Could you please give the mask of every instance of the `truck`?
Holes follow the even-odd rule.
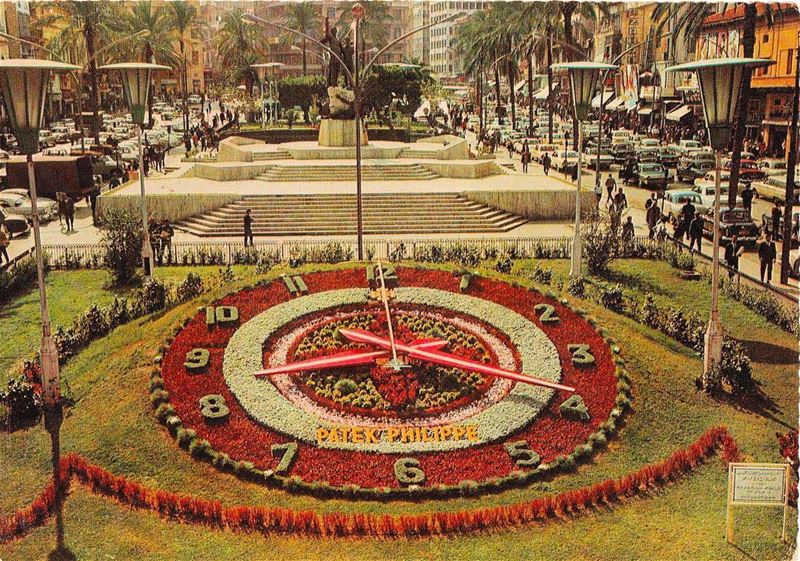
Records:
[[[87,155],[79,156],[49,156],[35,155],[33,159],[36,179],[37,194],[41,196],[56,199],[56,192],[63,192],[75,200],[86,196],[95,189],[91,157]],[[10,189],[28,189],[29,185],[26,159],[15,157],[7,161],[6,168],[7,174],[6,187]]]

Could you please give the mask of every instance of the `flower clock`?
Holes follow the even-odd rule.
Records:
[[[513,482],[523,483],[570,463],[568,457],[611,434],[626,402],[627,385],[612,348],[591,322],[558,300],[510,283],[464,273],[378,265],[282,277],[264,285],[238,291],[199,309],[171,341],[162,358],[161,375],[171,406],[165,420],[169,427],[203,441],[202,451],[219,467],[237,465],[240,475],[297,490],[322,491],[328,494],[440,495],[454,489],[481,492]]]

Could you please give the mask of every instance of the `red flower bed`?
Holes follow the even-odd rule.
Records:
[[[562,383],[573,386],[583,398],[592,418],[587,422],[561,418],[558,406],[571,394],[559,390],[533,423],[509,437],[505,441],[526,440],[544,463],[571,452],[608,419],[617,395],[615,365],[611,351],[604,340],[587,321],[564,305],[537,292],[490,279],[474,277],[468,295],[492,301],[519,313],[540,326],[558,348],[562,369]],[[222,359],[226,342],[238,326],[206,328],[204,313],[199,312],[177,336],[163,358],[162,375],[170,401],[185,427],[193,429],[215,449],[235,459],[252,461],[260,469],[274,469],[278,461],[271,453],[270,446],[292,440],[250,419],[229,390],[221,375]],[[332,485],[356,484],[362,487],[399,487],[393,468],[398,455],[323,449],[299,442],[299,449],[289,474],[308,482],[325,481]],[[426,477],[426,485],[456,485],[463,480],[481,481],[505,476],[518,468],[501,442],[476,447],[436,453],[413,453]],[[217,304],[238,306],[241,324],[270,307],[291,299],[282,281],[278,280],[266,286],[249,289],[224,298]],[[311,292],[366,286],[364,268],[302,275]],[[420,286],[459,292],[459,279],[446,271],[404,268],[397,268],[400,286]],[[226,422],[211,425],[205,422],[198,406],[199,399],[208,394],[222,394],[231,412]],[[185,354],[195,347],[208,348],[211,354],[211,365],[207,374],[188,374],[183,366]],[[574,367],[568,345],[573,343],[589,344],[596,361],[591,369]],[[533,308],[540,303],[551,304],[560,318],[559,324],[542,324]],[[399,401],[408,396],[397,395]]]
[[[60,461],[64,481],[63,496],[68,493],[70,478],[76,478],[93,493],[112,498],[118,502],[135,508],[149,510],[167,518],[177,519],[183,522],[239,531],[255,531],[265,534],[288,534],[333,537],[366,536],[389,538],[460,534],[489,529],[507,528],[569,515],[578,515],[594,507],[610,505],[621,498],[642,495],[690,472],[720,449],[725,463],[738,459],[738,450],[735,442],[725,427],[713,427],[687,448],[679,450],[658,464],[647,465],[632,473],[589,486],[512,505],[466,510],[435,512],[399,516],[336,512],[321,514],[311,511],[296,511],[284,508],[244,506],[224,507],[220,502],[151,488],[115,475],[75,454],[69,454]],[[19,538],[34,528],[42,525],[54,511],[56,500],[55,485],[52,480],[42,493],[28,506],[8,516],[0,516],[0,542]]]

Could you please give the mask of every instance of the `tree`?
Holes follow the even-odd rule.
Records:
[[[305,121],[309,123],[309,109],[317,99],[322,99],[326,94],[326,84],[325,79],[322,75],[312,76],[288,77],[281,79],[278,83],[278,95],[281,105],[287,109],[297,106],[301,107],[303,110]]]
[[[258,28],[243,21],[242,17],[245,13],[241,5],[236,5],[232,10],[224,12],[222,19],[222,24],[217,35],[216,46],[219,57],[225,61],[226,73],[229,82],[234,86],[244,80],[248,94],[252,91],[252,87],[256,79],[255,71],[249,66],[257,61],[257,55],[261,53],[256,49]]]
[[[137,278],[137,271],[139,266],[143,240],[142,221],[133,210],[110,209],[103,213],[102,222],[100,227],[101,237],[101,244],[105,250],[105,263],[111,274],[113,283],[117,285],[131,284]]]
[[[366,63],[364,52],[367,43],[380,48],[389,41],[389,24],[391,17],[389,2],[382,0],[361,0],[356,2],[348,2],[343,10],[337,23],[339,30],[340,39],[344,37],[343,30],[349,30],[353,20],[352,9],[357,3],[364,8],[364,15],[361,20],[360,29],[361,44],[358,48],[362,54],[360,65],[363,69]]]
[[[60,31],[50,40],[54,45],[58,45],[63,49],[81,53],[80,58],[84,66],[88,61],[88,70],[91,86],[90,107],[93,114],[92,132],[95,142],[99,144],[98,112],[100,101],[98,82],[97,62],[94,57],[99,43],[109,43],[115,31],[114,25],[118,20],[118,12],[121,5],[107,0],[99,0],[90,2],[60,1],[47,2],[42,11],[44,15],[35,22],[37,28],[54,28]],[[80,96],[83,92],[76,92]]]
[[[423,68],[386,65],[379,65],[373,68],[365,83],[364,89],[370,92],[370,96],[365,102],[364,108],[367,112],[372,111],[392,129],[391,106],[394,99],[406,99],[406,113],[412,113],[420,104],[424,85],[433,81]],[[437,100],[428,99],[433,105]],[[384,118],[388,115],[388,119]]]
[[[320,24],[320,15],[319,8],[314,2],[306,0],[298,3],[291,3],[286,6],[284,25],[288,27],[301,32],[304,34],[313,36],[314,30],[319,28]],[[302,60],[302,70],[303,75],[307,75],[307,42],[305,38],[301,38]],[[286,33],[283,37],[283,42],[293,44],[297,38],[297,35]]]
[[[142,0],[133,4],[130,12],[126,13],[119,24],[118,30],[121,34],[130,35],[143,30],[149,30],[149,36],[137,38],[134,42],[126,44],[125,49],[129,51],[131,47],[140,51],[143,62],[164,64],[173,66],[177,64],[172,45],[169,20],[163,6],[154,4],[149,0]],[[153,103],[153,95],[149,95],[148,100],[148,109],[149,121],[148,128],[152,128],[154,121],[152,109]]]
[[[169,23],[177,37],[178,45],[179,48],[178,53],[181,70],[182,108],[184,124],[184,131],[189,131],[188,86],[188,75],[187,66],[186,43],[187,36],[191,37],[192,33],[199,29],[201,24],[198,16],[196,7],[185,0],[178,0],[167,3],[167,7]]]
[[[674,20],[673,31],[691,40],[697,40],[707,17],[716,12],[717,4],[700,3],[659,4],[654,11],[653,20],[657,23],[654,33],[659,37],[670,20]],[[741,12],[743,29],[741,43],[744,57],[753,57],[756,39],[755,32],[757,21],[762,16],[771,27],[775,17],[787,10],[797,12],[797,8],[785,7],[779,4],[741,2],[723,5],[731,15],[736,16]],[[746,124],[750,95],[751,70],[746,69],[743,75],[738,104],[739,109],[734,127],[728,196],[728,204],[732,207],[736,206],[741,157],[746,129]],[[728,53],[722,56],[736,57],[739,53]]]

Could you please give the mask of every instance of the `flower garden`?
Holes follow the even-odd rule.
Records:
[[[780,461],[788,446],[774,435],[797,427],[796,338],[731,298],[722,299],[729,332],[749,357],[758,392],[749,398],[705,395],[694,387],[700,360],[695,350],[652,318],[652,310],[680,309],[689,323],[707,307],[705,282],[680,280],[678,272],[662,261],[626,260],[615,263],[609,278],[591,277],[580,297],[569,294],[565,260],[513,259],[510,274],[499,274],[486,262],[467,272],[459,266],[400,263],[392,266],[392,334],[366,264],[280,266],[266,274],[251,267],[159,269],[164,284],[185,287],[142,302],[139,295],[115,293],[104,287],[103,271],[50,272],[55,310],[62,301],[74,316],[55,317],[56,324],[88,327],[82,311],[95,303],[94,323],[106,326],[77,342],[82,331],[64,331],[72,355],[62,371],[71,400],[61,433],[65,544],[77,557],[118,556],[231,559],[267,549],[280,557],[303,547],[307,558],[482,558],[493,555],[548,559],[596,559],[598,550],[623,559],[738,559],[741,554],[723,543],[726,461]],[[55,489],[49,479],[50,439],[41,424],[5,430],[0,437],[9,478],[0,486],[0,559],[45,558],[54,547]],[[557,383],[574,391],[522,383],[406,357],[402,369],[387,368],[384,355],[375,363],[256,378],[260,369],[374,349],[341,336],[354,328],[411,345],[435,342],[448,355]],[[781,514],[758,509],[736,515],[742,550],[757,559],[786,559],[792,550],[773,536]],[[36,335],[4,333],[13,354],[0,358],[0,366],[13,375]],[[35,299],[23,292],[7,314],[35,313]],[[125,321],[108,322],[108,309],[120,316],[121,298],[129,299]],[[604,296],[617,282],[626,288],[612,306]],[[187,291],[183,280],[189,271],[199,275],[199,286]]]

